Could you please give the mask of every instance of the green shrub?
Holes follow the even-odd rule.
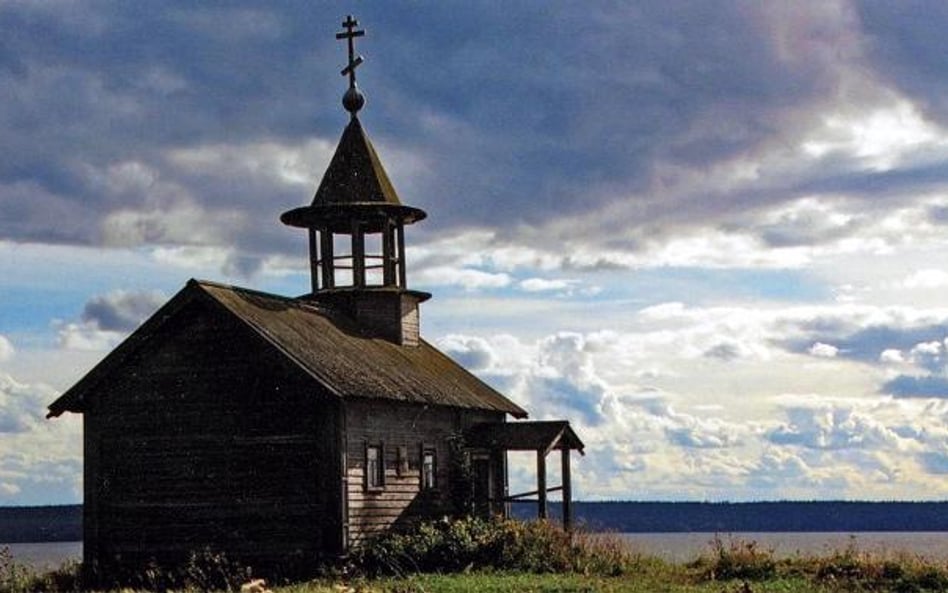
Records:
[[[538,573],[561,572],[578,572],[586,574],[615,575],[625,573],[640,559],[632,554],[621,541],[605,537],[569,533],[545,521],[527,522],[499,519],[466,518],[422,523],[409,532],[384,534],[366,543],[353,553],[353,568],[360,573],[373,576],[384,574],[401,575],[418,572],[460,572],[475,569],[511,570]]]
[[[39,572],[32,568],[15,561],[8,547],[0,547],[0,593],[24,593],[47,592],[63,593],[80,591],[80,565],[76,562],[67,563],[58,569],[46,572]]]
[[[21,591],[29,591],[28,585],[32,582],[33,573],[25,566],[18,563],[14,560],[11,552],[8,547],[0,547],[0,593],[18,593]]]
[[[835,588],[876,591],[893,591],[901,593],[912,593],[928,591],[948,591],[948,567],[914,556],[904,554],[893,557],[883,557],[860,552],[853,541],[846,549],[817,560],[816,581]]]
[[[242,584],[250,580],[252,574],[249,568],[241,565],[227,558],[225,554],[207,547],[198,552],[192,550],[187,564],[182,570],[180,579],[188,588],[203,591],[239,591]]]
[[[694,565],[703,570],[703,577],[708,580],[722,580],[739,579],[757,581],[774,578],[777,573],[777,563],[772,549],[761,549],[756,542],[732,538],[725,540],[717,536],[710,542],[711,556],[703,556]]]

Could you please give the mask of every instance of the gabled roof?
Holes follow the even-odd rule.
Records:
[[[220,307],[262,337],[329,392],[342,399],[357,398],[379,399],[505,412],[519,418],[527,417],[524,410],[470,373],[424,340],[417,346],[401,346],[382,339],[365,337],[351,320],[308,301],[191,279],[183,289],[75,385],[49,406],[49,417],[57,416],[66,411],[83,412],[87,394],[103,388],[109,378],[129,356],[155,335],[160,327],[190,303],[202,299]]]
[[[526,421],[524,422],[494,423],[484,423],[473,426],[465,433],[465,445],[509,451],[540,451],[547,453],[553,449],[579,450],[583,454],[584,444],[572,429],[568,421]]]

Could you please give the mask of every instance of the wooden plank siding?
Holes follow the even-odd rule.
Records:
[[[503,413],[411,404],[396,405],[390,402],[366,399],[346,401],[346,477],[348,532],[349,544],[355,546],[372,536],[389,529],[403,527],[422,519],[435,519],[454,513],[450,482],[452,478],[451,441],[472,425],[482,422],[503,421]],[[365,459],[367,445],[383,447],[384,487],[376,490],[366,488]],[[425,447],[436,451],[435,490],[421,491],[421,456]],[[407,468],[399,462],[399,449],[407,454]]]
[[[340,522],[338,486],[341,469],[336,451],[338,402],[314,392],[313,382],[256,334],[219,309],[196,301],[164,327],[122,365],[85,413],[86,447],[86,561],[105,569],[113,563],[128,567],[148,562],[175,563],[206,547],[225,551],[229,556],[258,566],[338,551]]]

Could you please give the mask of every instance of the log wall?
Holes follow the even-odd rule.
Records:
[[[367,538],[393,527],[403,526],[422,519],[436,519],[454,512],[451,482],[452,478],[451,440],[475,423],[503,421],[503,413],[369,400],[351,400],[346,403],[346,510],[349,545],[357,545]],[[365,457],[367,445],[382,446],[385,481],[382,489],[367,489],[365,475]],[[436,489],[422,491],[420,470],[422,450],[432,448],[436,453]],[[406,457],[405,462],[399,458],[400,450]]]
[[[264,340],[213,306],[195,302],[176,316],[110,376],[114,379],[97,394],[85,415],[86,478],[85,527],[87,566],[132,568],[152,560],[162,563],[180,563],[190,552],[208,547],[224,552],[231,558],[262,566],[287,560],[300,561],[341,549],[341,529],[337,419],[338,403],[313,391],[315,385]]]

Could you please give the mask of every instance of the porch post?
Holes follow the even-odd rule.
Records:
[[[537,479],[538,501],[538,519],[546,519],[548,515],[547,508],[547,495],[546,472],[546,456],[544,450],[537,450]]]
[[[562,447],[561,452],[562,495],[562,515],[563,527],[565,531],[571,531],[572,525],[571,485],[570,466],[570,456],[571,452],[568,447]]]

